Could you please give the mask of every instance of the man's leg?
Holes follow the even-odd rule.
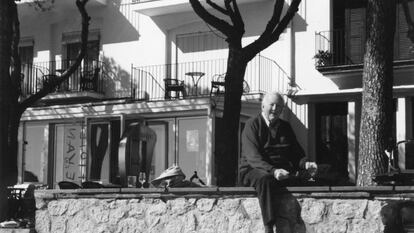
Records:
[[[244,175],[243,180],[243,185],[248,186],[255,187],[259,201],[259,204],[261,209],[263,221],[265,226],[266,232],[273,233],[273,226],[276,221],[277,212],[276,199],[276,193],[280,190],[280,186],[275,178],[270,174],[264,171],[256,169],[252,169]]]

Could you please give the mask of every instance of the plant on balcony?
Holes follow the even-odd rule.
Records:
[[[324,50],[319,50],[315,56],[314,55],[314,59],[316,59],[316,66],[318,67],[330,65],[332,62],[332,53],[330,51]]]

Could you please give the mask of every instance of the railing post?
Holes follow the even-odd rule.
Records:
[[[133,70],[134,71],[133,65],[131,62],[131,74],[130,78],[131,77],[130,81],[131,85],[130,83],[131,92],[130,95],[131,99],[135,99],[135,94],[134,81],[133,83],[134,78],[134,74]]]

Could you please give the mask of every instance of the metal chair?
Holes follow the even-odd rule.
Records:
[[[82,72],[82,75],[80,79],[80,85],[81,91],[85,91],[89,90],[96,91],[98,90],[98,80],[100,68],[96,68],[92,70],[87,70]]]
[[[219,95],[220,93],[224,93],[225,81],[225,74],[217,74],[213,76],[213,82],[212,80],[211,84],[210,97],[215,90],[216,95]]]
[[[216,74],[213,76],[213,80],[211,83],[210,97],[212,95],[215,90],[215,94],[218,95],[225,92],[225,73],[221,74]],[[248,83],[244,79],[243,84],[243,93],[248,93],[250,92],[250,88]]]
[[[182,96],[184,99],[187,95],[184,83],[184,81],[181,81],[177,79],[164,79],[165,87],[165,99],[177,98],[180,96],[180,92]],[[173,97],[171,94],[173,91],[175,94]]]

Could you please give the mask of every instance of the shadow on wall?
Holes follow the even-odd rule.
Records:
[[[105,17],[109,19],[105,24],[106,29],[107,28],[111,30],[104,30],[103,33],[107,33],[102,38],[102,43],[106,44],[139,40],[140,36],[138,30],[139,18],[139,14],[131,9],[132,4],[128,3],[124,3],[120,0],[115,0],[113,1],[109,1],[105,13]]]
[[[121,66],[117,64],[113,58],[103,57],[102,60],[103,64],[102,67],[103,85],[103,89],[106,97],[111,98],[120,98],[131,97],[131,76],[129,72],[121,67]]]

